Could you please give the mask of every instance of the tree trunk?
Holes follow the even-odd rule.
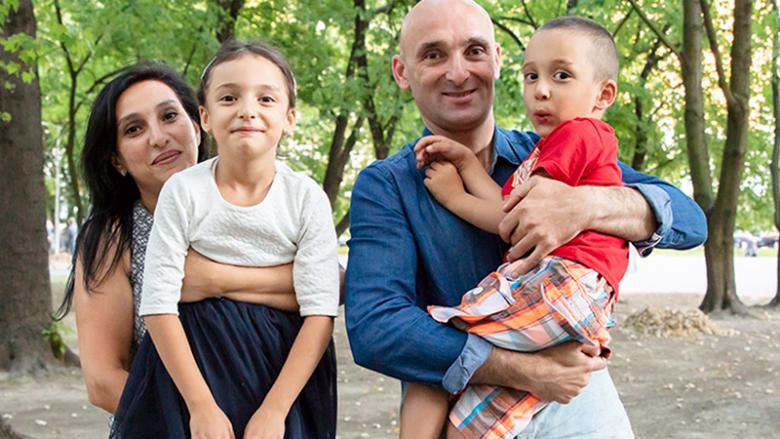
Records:
[[[775,18],[774,25],[771,81],[772,95],[772,104],[775,126],[771,165],[770,166],[772,181],[772,193],[775,210],[774,215],[774,224],[780,234],[780,64],[779,58],[780,56],[780,21],[777,0],[772,0],[773,12]],[[777,272],[777,285],[776,294],[769,306],[780,306],[780,245],[778,245]]]
[[[18,371],[29,371],[44,367],[53,360],[51,351],[41,332],[51,324],[50,314],[52,307],[48,267],[48,255],[45,224],[45,192],[43,174],[43,150],[41,116],[41,99],[36,67],[34,80],[29,85],[16,76],[9,76],[4,69],[0,69],[0,87],[0,111],[11,114],[11,122],[0,122],[0,189],[0,204],[3,214],[0,218],[0,242],[4,243],[0,256],[0,355],[0,368]],[[0,38],[5,38],[18,33],[26,33],[35,39],[36,25],[31,0],[21,0],[18,10],[10,12],[4,24]],[[17,54],[3,51],[0,47],[0,61],[21,63]]]
[[[634,108],[637,121],[635,132],[636,141],[631,166],[638,171],[642,170],[646,158],[648,137],[647,130],[647,125],[644,120],[644,104],[641,96],[638,95],[634,97]],[[639,78],[639,88],[644,89],[650,74],[658,64],[661,59],[657,54],[661,44],[661,39],[656,39],[648,54],[648,56]],[[665,33],[668,29],[670,25],[666,25],[662,31]]]
[[[218,0],[216,3],[219,9],[218,13],[219,15],[217,30],[217,40],[222,43],[235,37],[235,27],[237,19],[244,4],[244,0]]]
[[[741,178],[748,141],[751,52],[752,0],[736,0],[734,10],[734,23],[731,59],[730,98],[727,98],[727,130],[717,196],[712,212],[708,216],[710,238],[705,245],[705,253],[707,257],[708,289],[700,308],[705,312],[728,310],[735,313],[747,313],[746,307],[737,297],[733,264],[733,238]]]

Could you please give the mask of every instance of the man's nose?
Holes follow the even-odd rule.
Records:
[[[461,85],[468,79],[470,75],[468,67],[468,61],[464,59],[462,55],[458,54],[451,57],[451,60],[447,70],[446,79],[457,85]]]

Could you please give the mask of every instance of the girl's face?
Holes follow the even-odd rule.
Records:
[[[151,194],[155,199],[166,180],[173,174],[194,165],[197,161],[200,130],[196,123],[190,119],[174,91],[164,83],[154,80],[145,80],[132,85],[120,95],[115,108],[117,124],[117,150],[112,163],[121,174],[129,173],[137,184],[142,197]]]
[[[295,120],[295,112],[290,107],[285,78],[281,70],[272,62],[262,56],[247,54],[215,66],[211,72],[210,84],[206,94],[206,106],[200,107],[203,128],[214,136],[220,156],[249,160],[264,157],[275,158],[277,146],[282,136],[288,134],[292,130]]]

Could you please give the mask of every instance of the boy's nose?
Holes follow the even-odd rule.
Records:
[[[550,96],[550,92],[549,88],[545,83],[540,81],[536,85],[534,95],[537,100],[547,100]]]

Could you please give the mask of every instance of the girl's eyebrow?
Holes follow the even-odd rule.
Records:
[[[236,83],[229,82],[227,83],[220,84],[215,87],[215,91],[223,88],[241,88],[243,85]],[[280,87],[274,84],[259,84],[254,86],[255,88],[262,89],[268,89],[276,91],[280,91],[281,89]]]

